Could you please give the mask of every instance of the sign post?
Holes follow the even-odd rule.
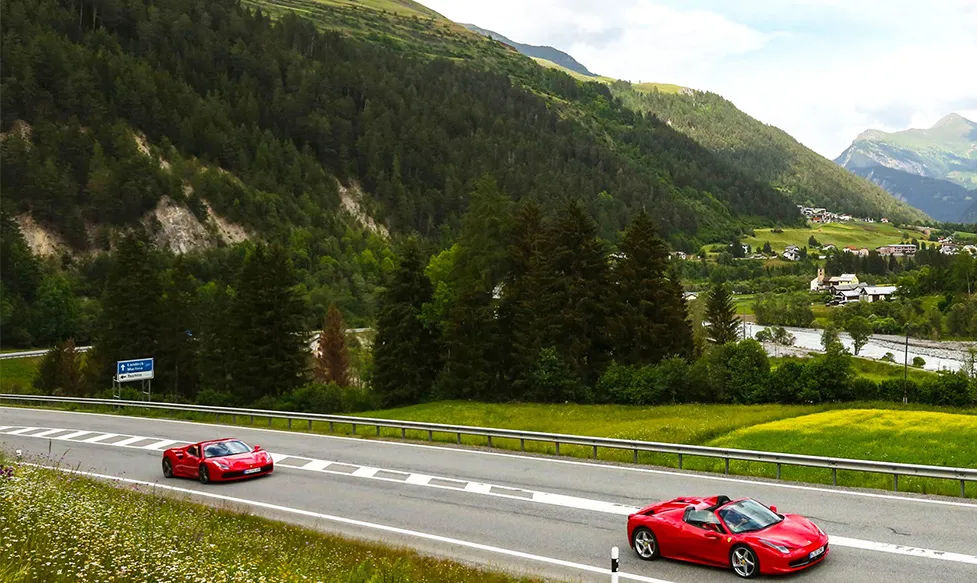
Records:
[[[119,390],[121,394],[121,383],[125,382],[140,381],[143,394],[147,396],[148,400],[151,400],[151,387],[154,376],[154,357],[122,361],[117,361],[117,365],[116,374],[113,378],[113,386],[118,382]],[[145,389],[148,381],[148,391]],[[117,397],[121,395],[113,395]]]
[[[611,550],[611,579],[612,583],[619,583],[619,551],[618,547],[614,546]]]

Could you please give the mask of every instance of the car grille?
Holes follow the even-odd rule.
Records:
[[[239,470],[237,471],[227,471],[222,473],[222,477],[226,479],[231,478],[240,477],[245,475],[243,470]],[[255,476],[264,474],[270,472],[273,467],[272,463],[261,467],[261,471],[251,474],[247,474],[250,476]]]

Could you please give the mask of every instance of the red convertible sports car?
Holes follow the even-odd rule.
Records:
[[[628,518],[628,536],[630,545],[643,560],[651,560],[662,557],[733,569],[739,577],[750,578],[758,574],[786,574],[809,567],[820,562],[829,554],[828,537],[820,528],[808,519],[796,514],[779,514],[775,506],[768,507],[750,498],[734,500],[722,495],[710,497],[681,497],[647,506]]]
[[[196,478],[202,483],[235,480],[271,474],[274,468],[272,456],[258,446],[250,447],[241,440],[229,438],[194,443],[184,447],[167,449],[163,452],[162,469],[165,478],[182,477]]]

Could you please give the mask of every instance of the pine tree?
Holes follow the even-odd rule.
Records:
[[[496,290],[505,273],[505,260],[510,229],[511,201],[491,178],[481,178],[470,195],[469,208],[463,219],[458,241],[458,251],[450,281],[455,293],[455,300],[450,308],[443,330],[444,363],[438,383],[438,391],[442,396],[485,400],[499,397],[497,393],[501,378],[501,347],[498,322],[496,316]]]
[[[96,331],[94,354],[88,355],[93,365],[86,371],[93,390],[108,386],[115,371],[116,361],[138,358],[156,357],[161,327],[161,299],[162,287],[158,262],[149,245],[139,240],[135,235],[127,234],[119,242],[112,261],[101,303],[101,315]],[[157,358],[156,366],[167,366]]]
[[[318,381],[325,383],[333,383],[342,387],[349,387],[349,355],[345,338],[345,325],[341,313],[333,303],[329,308],[323,324],[323,329],[319,336],[315,373]]]
[[[307,329],[304,320],[306,305],[295,289],[298,282],[290,261],[281,245],[266,246],[259,243],[248,255],[238,277],[231,313],[235,336],[233,340],[232,367],[230,372],[234,382],[232,386],[247,403],[263,398],[279,398],[305,382],[308,366]]]
[[[195,336],[199,346],[197,356],[200,388],[223,394],[230,393],[231,365],[236,330],[231,325],[231,307],[232,298],[227,286],[216,282],[212,282],[198,289],[198,300],[200,319]],[[243,401],[222,404],[244,404]]]
[[[725,283],[715,283],[709,294],[706,307],[706,318],[709,322],[708,330],[710,339],[717,344],[724,344],[736,341],[738,336],[739,323],[729,290]]]
[[[53,348],[46,354],[39,367],[37,375],[34,380],[34,387],[47,394],[71,396],[82,396],[82,378],[80,360],[75,346],[74,339],[69,339],[57,342]]]
[[[542,248],[544,240],[544,228],[541,209],[535,202],[529,202],[521,205],[515,217],[507,255],[507,273],[503,283],[499,308],[499,329],[504,349],[501,368],[505,372],[507,383],[506,398],[523,398],[528,388],[540,349],[540,326],[538,317],[541,277]]]
[[[380,301],[374,356],[372,385],[375,392],[382,400],[385,406],[392,406],[419,402],[428,396],[440,367],[437,337],[422,323],[421,316],[422,306],[432,300],[433,291],[430,281],[423,273],[424,263],[416,239],[411,238],[405,243],[387,289]]]
[[[641,210],[624,233],[620,248],[622,256],[615,266],[613,273],[616,286],[615,314],[613,318],[616,341],[614,356],[621,364],[632,365],[654,364],[671,355],[687,356],[691,351],[691,327],[687,322],[681,287],[669,278],[668,249],[648,214]]]
[[[539,307],[540,320],[543,330],[541,346],[553,346],[572,371],[588,386],[593,386],[610,359],[608,316],[612,308],[609,301],[609,268],[603,242],[597,237],[595,224],[578,202],[571,200],[561,211],[547,234],[542,268]]]
[[[200,318],[198,312],[196,283],[182,256],[177,258],[175,265],[167,274],[161,306],[163,317],[159,341],[158,376],[161,389],[170,390],[175,394],[191,399],[197,395],[198,371],[196,353],[198,343],[196,339],[200,331]]]

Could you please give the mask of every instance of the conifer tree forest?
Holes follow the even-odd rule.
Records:
[[[785,392],[770,394],[765,356],[754,341],[738,342],[726,288],[716,287],[709,310],[714,338],[703,339],[683,298],[682,278],[700,267],[673,262],[669,250],[696,252],[705,244],[734,241],[754,227],[803,224],[794,204],[762,176],[714,154],[649,113],[627,107],[608,87],[512,60],[465,61],[318,28],[316,23],[291,12],[271,15],[235,0],[0,0],[3,69],[0,109],[0,343],[5,348],[51,347],[31,390],[77,395],[105,395],[117,360],[154,356],[157,366],[154,391],[174,400],[336,412],[448,399],[648,403],[843,399],[847,380],[835,381],[832,395],[819,393],[819,371],[849,370],[845,354],[828,351]],[[183,208],[202,225],[233,223],[247,236],[198,246],[178,253],[159,243],[159,208]],[[39,231],[60,244],[56,253],[33,255]],[[373,329],[369,339],[346,333],[346,326]],[[348,211],[350,193],[357,193],[358,211]]]

